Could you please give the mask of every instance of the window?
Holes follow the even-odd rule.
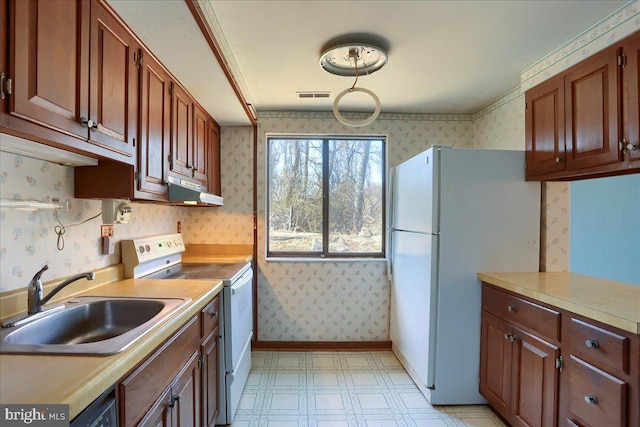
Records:
[[[267,257],[384,257],[385,173],[385,137],[291,137],[273,136],[267,138],[268,155]]]

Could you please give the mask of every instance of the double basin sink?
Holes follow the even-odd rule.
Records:
[[[51,307],[45,311],[5,325],[0,329],[0,353],[29,354],[62,354],[107,355],[118,353],[128,348],[166,318],[189,302],[189,299],[173,298],[137,298],[121,297],[78,296]]]

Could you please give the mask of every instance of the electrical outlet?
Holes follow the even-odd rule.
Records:
[[[101,237],[113,237],[114,235],[114,226],[112,225],[102,225],[101,228]]]

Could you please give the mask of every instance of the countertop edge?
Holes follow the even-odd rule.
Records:
[[[59,394],[58,402],[41,402],[46,404],[57,403],[69,404],[70,419],[74,418],[79,414],[106,390],[134,368],[172,335],[187,321],[205,307],[208,302],[223,290],[223,282],[219,281],[209,289],[194,298],[185,306],[158,325],[130,349],[108,356],[87,356],[77,355],[55,356],[54,357],[89,358],[99,358],[105,360],[105,364],[100,366],[99,372],[86,372],[90,379],[82,386],[68,392]],[[4,359],[30,355],[23,355],[1,354],[0,358]],[[2,404],[13,403],[27,404],[40,402],[21,402],[5,401],[4,390]],[[101,286],[91,289],[88,293],[96,293]],[[104,285],[112,286],[112,282]],[[135,279],[139,281],[146,279]]]
[[[640,323],[632,320],[617,316],[612,313],[605,312],[593,307],[578,303],[567,298],[563,298],[556,296],[507,280],[497,277],[491,273],[486,273],[480,272],[476,274],[479,280],[509,291],[537,300],[542,302],[603,323],[610,326],[615,327],[634,334],[640,335]],[[543,273],[530,273],[533,274],[545,274]]]

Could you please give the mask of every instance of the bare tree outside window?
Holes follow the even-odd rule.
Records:
[[[268,256],[289,256],[326,257],[355,256],[380,257],[384,255],[384,181],[385,161],[384,138],[319,138],[269,137],[268,142]]]

